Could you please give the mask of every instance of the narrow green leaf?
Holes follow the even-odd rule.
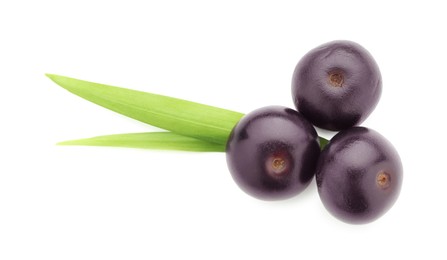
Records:
[[[95,146],[107,146],[118,147],[139,148],[146,149],[169,150],[194,151],[195,152],[225,152],[225,145],[208,142],[189,137],[184,136],[169,132],[148,132],[146,133],[138,133],[120,134],[101,136],[83,139],[67,141],[58,143],[60,145],[72,145]]]
[[[237,112],[184,100],[174,98],[155,94],[90,82],[62,76],[51,74],[46,74],[49,78],[62,87],[71,92],[85,99],[116,112],[143,122],[178,134],[216,143],[221,145],[225,144],[230,133],[233,128],[243,115]]]
[[[320,136],[319,135],[320,149],[323,150],[325,146],[329,143],[329,140],[326,139]]]

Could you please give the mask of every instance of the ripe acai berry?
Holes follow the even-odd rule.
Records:
[[[319,195],[326,209],[337,218],[345,222],[355,224],[367,223],[375,220],[387,212],[397,199],[400,191],[403,177],[401,160],[395,148],[381,135],[373,130],[362,127],[354,127],[337,133],[322,152],[317,166],[316,177]]]
[[[295,69],[292,82],[292,95],[297,110],[301,113],[314,125],[329,130],[341,130],[359,124],[366,119],[376,106],[381,94],[382,85],[381,74],[375,61],[368,51],[358,44],[350,41],[334,41],[322,45],[310,51],[300,60]]]
[[[299,113],[295,110],[279,106],[270,106],[258,109],[244,116],[233,129],[228,141],[226,151],[227,164],[234,180],[243,191],[259,199],[268,200],[286,199],[293,196],[305,189],[314,175],[316,165],[320,152],[317,133],[311,124]]]

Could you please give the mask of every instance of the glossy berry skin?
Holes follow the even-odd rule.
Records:
[[[316,175],[318,190],[321,200],[328,211],[337,218],[347,223],[358,224],[368,223],[377,219],[390,209],[397,199],[401,188],[403,173],[400,157],[392,144],[376,131],[362,127],[354,127],[337,133],[323,150],[318,163]]]
[[[244,116],[234,128],[227,143],[226,153],[227,163],[233,178],[240,188],[250,195],[263,200],[276,200],[289,198],[303,191],[308,185],[314,175],[316,165],[320,151],[317,133],[311,124],[298,112],[289,108],[278,106],[271,106],[258,109]]]
[[[330,130],[340,130],[349,128],[364,121],[375,108],[381,95],[382,83],[381,74],[375,61],[368,51],[358,44],[350,41],[334,41],[322,45],[310,51],[300,60],[295,69],[292,81],[292,96],[296,107],[313,125]]]

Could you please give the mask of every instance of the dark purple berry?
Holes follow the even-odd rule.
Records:
[[[376,106],[381,95],[382,83],[380,71],[375,61],[368,51],[358,44],[350,41],[334,41],[322,45],[310,51],[300,60],[295,69],[292,82],[292,95],[296,107],[313,125],[330,130],[341,130],[359,124],[366,119]]]
[[[320,151],[317,133],[311,124],[297,111],[282,106],[271,106],[258,109],[244,116],[232,131],[227,144],[226,155],[228,166],[234,180],[245,192],[257,198],[265,200],[273,200],[289,198],[299,193],[306,188],[313,176]]]
[[[403,176],[401,160],[393,145],[376,131],[362,127],[354,127],[337,133],[322,152],[317,166],[316,177],[319,195],[325,207],[332,215],[345,222],[355,224],[367,223],[375,220],[388,211],[395,202],[400,192]]]

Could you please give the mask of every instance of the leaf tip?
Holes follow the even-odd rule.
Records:
[[[45,73],[46,78],[47,77],[55,83],[61,86],[60,83],[60,81],[65,77],[58,75],[49,73]]]
[[[76,144],[72,141],[64,141],[56,143],[57,146],[63,146],[74,145]]]
[[[52,81],[54,79],[56,75],[55,74],[45,73],[45,76],[51,79]]]

